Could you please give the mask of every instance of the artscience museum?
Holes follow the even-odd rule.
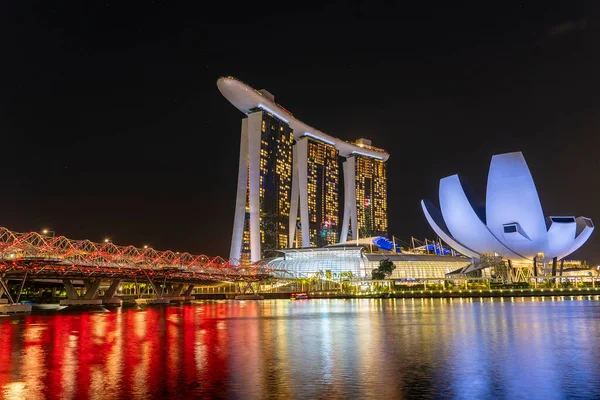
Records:
[[[421,205],[426,218],[436,234],[452,248],[475,261],[468,269],[485,268],[486,264],[477,261],[490,256],[506,260],[510,266],[532,267],[535,275],[546,266],[552,266],[552,274],[556,275],[556,263],[574,252],[586,242],[594,230],[594,224],[590,218],[565,215],[544,216],[541,203],[529,168],[521,152],[493,155],[488,176],[485,207],[480,206],[467,191],[458,175],[451,175],[440,180],[439,189],[439,209],[431,201],[422,200]]]

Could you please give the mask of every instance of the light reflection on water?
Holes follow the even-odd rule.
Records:
[[[125,307],[111,312],[64,312],[0,318],[0,396],[9,399],[60,399],[230,398],[453,398],[476,399],[488,398],[525,399],[600,398],[600,302],[597,296],[583,299],[559,298],[466,299],[385,299],[219,302],[142,309]]]

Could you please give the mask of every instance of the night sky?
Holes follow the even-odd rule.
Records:
[[[332,135],[348,140],[365,137],[391,154],[388,164],[389,232],[401,239],[435,237],[418,205],[421,198],[436,200],[439,178],[461,172],[483,200],[491,155],[522,150],[536,182],[545,215],[585,215],[600,223],[600,155],[600,4],[596,2],[567,2],[550,8],[551,2],[486,2],[461,8],[416,1],[410,8],[389,2],[332,2],[314,8],[299,2],[292,10],[290,3],[246,2],[244,7],[227,2],[104,2],[4,1],[0,3],[0,131],[2,138],[0,225],[18,231],[53,229],[57,235],[99,241],[108,236],[117,244],[149,245],[155,248],[228,256],[233,221],[242,114],[221,95],[215,84],[220,76],[233,75],[258,89],[265,88],[299,119]],[[568,258],[600,263],[600,232],[596,232],[582,249]]]

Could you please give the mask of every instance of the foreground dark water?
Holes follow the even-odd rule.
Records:
[[[6,399],[74,399],[249,398],[255,399],[274,398],[308,399],[321,398],[448,398],[481,399],[488,398],[525,399],[600,398],[600,301],[596,297],[589,299],[476,299],[472,300],[388,299],[220,302],[209,302],[177,307],[125,308],[109,312],[55,312],[38,315],[0,317],[0,393]]]

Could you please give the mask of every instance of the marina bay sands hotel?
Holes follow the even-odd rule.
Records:
[[[372,146],[368,139],[360,139],[351,143],[329,135],[304,123],[283,107],[275,102],[272,94],[265,90],[257,90],[232,77],[221,77],[216,84],[224,97],[245,114],[241,126],[241,140],[236,205],[230,257],[245,263],[256,262],[262,258],[265,251],[286,248],[320,247],[359,238],[388,235],[386,162],[390,155],[383,150]],[[343,178],[343,192],[340,184]]]

